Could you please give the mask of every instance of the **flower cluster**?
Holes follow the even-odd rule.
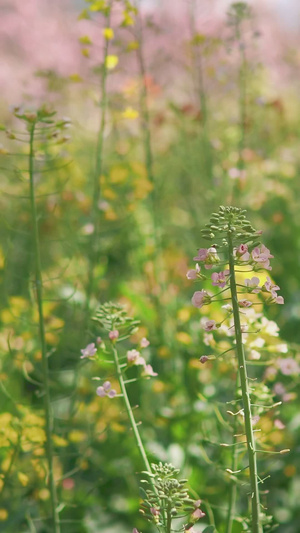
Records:
[[[272,267],[270,265],[270,259],[274,257],[270,252],[270,250],[264,245],[256,246],[250,253],[248,249],[248,244],[240,244],[238,248],[234,250],[235,255],[238,261],[246,264],[250,264],[253,268],[253,270],[258,270],[262,268],[268,270],[272,270]]]
[[[211,247],[207,249],[203,248],[202,248],[198,250],[198,254],[194,257],[194,261],[204,262],[204,267],[205,269],[209,269],[213,268],[213,266],[220,262],[220,259],[214,246]]]
[[[97,395],[101,397],[103,397],[107,396],[110,398],[111,398],[115,397],[117,393],[116,392],[115,390],[111,388],[111,384],[109,381],[105,381],[102,386],[99,386],[96,391]]]
[[[139,351],[135,349],[131,349],[133,350],[128,350],[126,355],[127,359],[127,365],[130,366],[143,366],[143,370],[142,375],[144,377],[154,377],[158,375],[158,374],[154,372],[152,367],[151,365],[146,363],[145,359],[141,355]],[[140,349],[145,348],[149,346],[150,343],[147,338],[143,338],[140,343]]]
[[[254,271],[264,269],[271,270],[270,259],[274,257],[268,248],[263,245],[257,246],[250,252],[247,243],[242,243],[234,249],[234,254],[236,265],[242,264],[251,266]],[[261,280],[255,276],[250,279],[245,279],[245,286],[246,292],[251,294],[266,293],[270,295],[266,302],[271,303],[284,304],[284,297],[278,296],[277,291],[281,288],[274,284],[268,275],[265,282],[262,286],[259,286]],[[218,264],[220,260],[217,254],[215,246],[207,249],[201,248],[194,260],[203,261],[206,268],[210,269]],[[230,281],[230,273],[229,268],[219,272],[212,272],[211,279],[212,286],[218,287],[222,289],[229,285]],[[207,304],[211,303],[212,298],[205,289],[200,291],[196,291],[192,298],[192,303],[195,307],[200,308]],[[187,272],[187,278],[190,280],[202,279],[206,277],[200,277],[200,268],[197,262],[195,269],[192,269]],[[238,302],[240,307],[250,307],[253,303],[246,299],[242,299]]]

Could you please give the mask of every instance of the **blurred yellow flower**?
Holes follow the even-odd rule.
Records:
[[[122,117],[126,119],[134,120],[134,119],[138,118],[139,114],[137,110],[136,110],[131,107],[127,107],[122,113]]]
[[[118,57],[115,55],[107,55],[107,56],[105,60],[105,64],[106,68],[110,70],[114,69],[117,65],[119,61]]]
[[[188,345],[191,344],[192,340],[191,336],[187,333],[182,331],[183,332],[179,332],[176,334],[176,338],[180,343]]]
[[[104,36],[106,40],[110,40],[114,38],[114,32],[112,28],[105,28],[102,30],[103,36]]]
[[[23,487],[27,486],[29,479],[27,475],[21,472],[20,473],[19,471],[17,475],[20,482]]]

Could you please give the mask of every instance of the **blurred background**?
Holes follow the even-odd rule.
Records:
[[[151,459],[169,461],[181,468],[195,494],[207,503],[220,533],[225,531],[226,499],[228,480],[224,472],[230,463],[230,454],[215,445],[228,437],[225,401],[230,401],[236,377],[229,362],[200,366],[199,357],[216,346],[203,335],[199,320],[213,311],[198,311],[190,305],[194,287],[185,277],[198,248],[206,246],[199,232],[220,204],[244,207],[255,229],[263,231],[263,242],[274,254],[272,276],[285,299],[285,306],[260,306],[275,332],[268,358],[289,357],[300,363],[300,291],[299,287],[300,225],[299,195],[300,153],[299,125],[300,5],[296,0],[269,0],[248,2],[241,14],[226,0],[145,0],[135,4],[115,0],[109,20],[100,3],[75,0],[2,0],[0,6],[0,89],[1,93],[0,198],[0,265],[1,287],[0,310],[0,491],[0,532],[49,532],[49,492],[45,483],[45,440],[43,402],[41,359],[34,288],[34,249],[30,205],[28,199],[28,140],[26,130],[13,114],[14,105],[32,109],[47,104],[72,125],[57,142],[37,137],[35,148],[35,176],[44,288],[44,308],[54,422],[55,467],[63,533],[126,533],[136,527],[144,533],[154,531],[139,515],[139,472],[142,467],[120,403],[96,397],[94,376],[114,380],[105,364],[82,364],[80,350],[102,333],[89,320],[98,303],[113,300],[125,304],[129,312],[142,322],[138,334],[123,346],[124,353],[146,337],[151,341],[146,354],[159,377],[133,384],[129,391],[142,423],[141,431]],[[267,374],[263,368],[257,375],[283,405],[274,415],[282,423],[275,425],[271,417],[262,417],[261,426],[271,449],[291,448],[290,454],[261,461],[261,470],[272,477],[265,482],[265,501],[278,533],[299,533],[299,369],[284,372],[273,361]],[[244,531],[241,522],[236,521],[234,533]],[[248,511],[242,502],[237,513],[243,515]],[[199,533],[205,528],[205,521],[194,528]],[[216,303],[215,316],[222,315]]]

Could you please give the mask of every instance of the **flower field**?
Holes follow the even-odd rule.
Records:
[[[0,6],[1,107],[0,142],[0,533],[299,533],[300,446],[300,287],[299,283],[300,233],[300,199],[299,70],[297,3],[286,0],[287,16],[279,1],[225,2],[218,0],[54,0],[11,0]]]

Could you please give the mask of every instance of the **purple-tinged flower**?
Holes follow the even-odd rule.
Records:
[[[158,375],[155,371],[154,373],[152,366],[150,364],[146,364],[145,363],[144,368],[142,375],[145,377],[156,377]]]
[[[292,358],[279,358],[277,361],[278,366],[282,374],[287,375],[298,374],[300,369],[298,363]]]
[[[248,292],[253,293],[259,293],[261,289],[261,287],[259,287],[259,282],[260,282],[259,278],[254,276],[250,279],[245,279],[245,285],[248,289]]]
[[[277,296],[276,291],[280,290],[280,287],[277,285],[273,284],[273,283],[268,275],[265,284],[264,282],[263,289],[268,292],[269,292],[273,295],[274,292],[276,297]]]
[[[103,387],[104,386],[99,386],[96,391],[96,394],[101,397],[105,397],[106,396],[106,392]]]
[[[246,262],[249,261],[250,257],[250,255],[248,251],[248,245],[246,244],[240,244],[239,247],[234,249],[234,253],[238,260]]]
[[[217,286],[221,288],[224,288],[227,282],[230,271],[229,270],[225,270],[225,271],[218,272],[220,273],[215,272],[211,275],[212,283],[213,286]]]
[[[201,268],[197,262],[195,269],[188,270],[188,271],[186,275],[187,279],[192,280],[193,280],[197,279],[198,275],[200,272]]]
[[[236,255],[239,257],[242,256],[247,252],[248,252],[248,245],[246,244],[240,244],[236,251]]]
[[[198,252],[197,256],[196,256],[192,259],[195,261],[205,261],[208,255],[208,250],[203,248],[204,249],[199,249]]]
[[[150,345],[150,341],[146,338],[144,336],[141,340],[140,345],[141,348],[146,348]]]
[[[192,513],[191,518],[192,521],[196,521],[204,517],[205,515],[205,513],[199,508],[198,508]]]
[[[277,396],[284,396],[286,393],[286,389],[282,383],[280,382],[278,382],[274,384],[273,391]]]
[[[243,299],[238,302],[239,306],[245,308],[250,308],[248,307],[252,306],[252,302],[248,301],[250,300]]]
[[[119,331],[117,330],[113,330],[109,332],[109,337],[111,341],[113,341],[117,339],[118,339],[119,335]]]
[[[207,303],[210,303],[211,299],[207,292],[206,291],[202,289],[201,291],[196,291],[193,296],[192,299],[192,303],[195,307],[200,308]]]
[[[281,296],[277,296],[274,298],[274,302],[281,305],[284,304],[284,298]]]
[[[79,357],[82,359],[87,357],[91,357],[94,356],[97,351],[97,348],[95,347],[95,343],[91,343],[87,345],[86,348],[80,350],[82,355]]]
[[[198,254],[197,256],[193,258],[195,262],[196,261],[204,262],[206,264],[204,265],[206,269],[211,269],[216,262],[217,264],[220,260],[217,254],[216,248],[215,247],[211,247],[207,249],[199,249]]]
[[[270,263],[269,259],[274,257],[274,256],[270,254],[270,250],[264,245],[259,246],[261,247],[258,246],[254,248],[251,254],[252,258],[252,260],[256,263],[257,263],[258,267],[262,267],[268,270],[271,270]]]
[[[159,509],[155,508],[156,507],[151,507],[150,510],[151,514],[155,517],[159,516],[160,512]]]
[[[133,533],[139,533],[139,532],[135,527],[132,532]]]
[[[251,417],[252,425],[253,426],[258,423],[259,419],[260,421],[260,416],[258,415],[253,416]]]
[[[105,381],[102,386],[100,386],[96,389],[96,393],[99,397],[103,397],[107,396],[110,398],[111,398],[115,397],[117,393],[116,392],[115,390],[111,388],[111,384],[109,381]]]
[[[285,428],[285,424],[283,424],[283,422],[279,419],[275,419],[274,422],[274,427],[277,429],[281,430]]]
[[[202,355],[204,356],[201,356],[199,360],[201,364],[202,363],[203,364],[209,360],[209,357],[206,355]]]
[[[99,346],[102,342],[102,338],[101,337],[97,337],[96,342]]]
[[[141,357],[140,352],[134,349],[127,351],[127,361],[129,365],[145,365],[145,361],[143,357]]]
[[[204,326],[204,330],[207,332],[214,330],[218,329],[217,328],[216,323],[214,320],[210,320],[206,322],[205,322]]]

